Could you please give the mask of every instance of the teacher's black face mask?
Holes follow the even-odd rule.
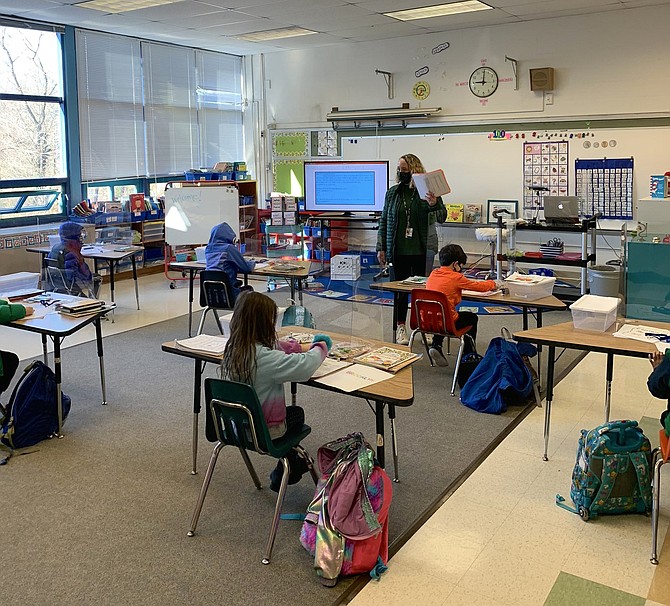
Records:
[[[397,176],[398,182],[402,184],[406,184],[410,183],[412,177],[410,172],[398,171],[397,172]]]

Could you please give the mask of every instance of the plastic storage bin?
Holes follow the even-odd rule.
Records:
[[[527,275],[519,274],[515,272],[509,276],[505,281],[506,286],[509,290],[511,296],[530,301],[540,299],[552,295],[553,289],[556,279],[555,277],[551,277],[536,275]]]
[[[205,246],[195,247],[196,260],[199,262],[205,262],[206,258],[205,257],[205,252],[206,248]]]
[[[618,298],[593,295],[584,295],[570,306],[573,319],[573,324],[576,329],[593,330],[593,331],[604,332],[615,322],[617,315],[617,310],[619,302]]]

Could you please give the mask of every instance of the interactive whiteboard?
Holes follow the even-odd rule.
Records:
[[[185,186],[165,189],[165,233],[166,243],[173,246],[180,245],[186,245],[207,244],[212,226],[226,221],[239,236],[239,197],[237,188],[230,186]]]

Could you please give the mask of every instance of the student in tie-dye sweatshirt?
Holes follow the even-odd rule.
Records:
[[[303,352],[299,343],[292,341],[279,341],[276,334],[277,306],[268,296],[255,292],[242,292],[236,301],[230,325],[230,336],[226,346],[221,368],[221,378],[247,383],[254,386],[269,428],[271,438],[276,439],[295,426],[301,426],[304,422],[304,410],[297,406],[286,407],[284,383],[307,381],[326,357],[332,343],[328,335],[316,335],[308,350]],[[296,483],[307,468],[292,455],[288,457],[291,470],[289,482]],[[281,478],[281,463],[278,463],[278,473],[274,472],[271,488],[278,486],[277,476]]]

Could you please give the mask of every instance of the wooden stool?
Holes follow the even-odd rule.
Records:
[[[660,482],[660,470],[663,464],[670,462],[670,440],[666,434],[664,428],[659,431],[660,448],[654,450],[652,458],[653,466],[652,489],[652,540],[651,563],[657,565],[658,561],[657,553],[658,541],[657,537],[659,512]]]

